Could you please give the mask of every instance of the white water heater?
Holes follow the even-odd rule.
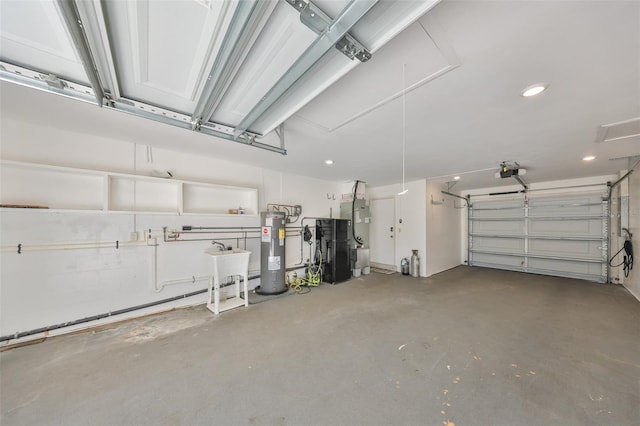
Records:
[[[286,217],[284,213],[278,212],[261,212],[261,285],[256,289],[256,293],[266,295],[271,295],[283,293],[288,290],[286,282],[285,265],[285,229]]]

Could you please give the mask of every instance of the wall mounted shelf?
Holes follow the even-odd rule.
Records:
[[[228,214],[229,210],[242,208],[245,216],[258,216],[258,192],[257,188],[231,186],[209,183],[126,174],[6,160],[1,160],[0,165],[0,205],[9,206],[37,211],[110,213],[117,214],[145,214],[239,216],[235,214]],[[37,206],[41,208],[31,208],[27,206]]]

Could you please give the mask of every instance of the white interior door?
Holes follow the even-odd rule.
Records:
[[[386,198],[384,199],[377,199],[371,200],[370,207],[371,207],[370,248],[370,257],[371,263],[380,264],[380,265],[395,269],[395,242],[394,238],[395,232],[394,225],[395,221],[394,206],[394,198]]]

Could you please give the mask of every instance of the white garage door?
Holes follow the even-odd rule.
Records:
[[[607,234],[609,206],[605,192],[568,195],[538,196],[533,195],[473,200],[469,208],[468,239],[468,257],[470,266],[481,266],[550,275],[577,278],[600,282],[607,282]]]

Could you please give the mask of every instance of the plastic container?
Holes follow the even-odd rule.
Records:
[[[405,257],[401,261],[401,271],[402,275],[410,275],[410,268],[409,259]]]

